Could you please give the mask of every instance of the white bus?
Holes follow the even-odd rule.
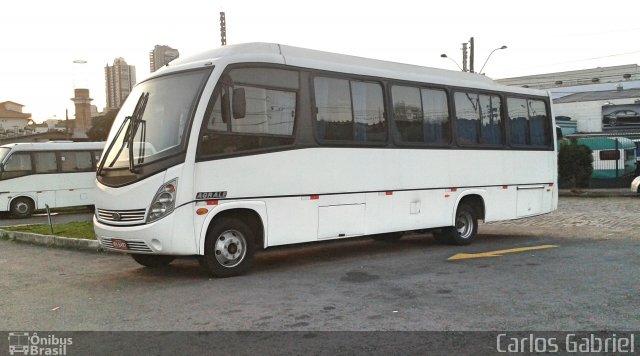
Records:
[[[273,246],[370,235],[378,239],[397,239],[406,231],[430,229],[439,241],[461,245],[470,243],[476,236],[478,220],[497,221],[548,213],[557,208],[557,178],[554,123],[548,92],[498,85],[485,76],[360,58],[275,44],[258,43],[227,46],[189,58],[175,61],[137,85],[115,119],[97,175],[98,189],[94,227],[103,247],[130,253],[137,262],[148,267],[166,265],[179,255],[195,255],[212,275],[222,277],[246,273],[256,250]]]
[[[45,209],[46,205],[53,208],[90,205],[94,205],[95,181],[95,175],[96,167],[104,147],[104,142],[87,142],[83,143],[65,142],[46,142],[42,143],[17,143],[0,146],[0,211],[8,211],[14,216],[20,218],[29,217],[37,209]]]

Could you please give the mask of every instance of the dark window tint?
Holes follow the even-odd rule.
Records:
[[[507,98],[507,104],[510,123],[510,139],[512,144],[521,145],[526,145],[529,140],[529,121],[527,105],[527,100],[525,99]]]
[[[477,94],[456,92],[454,97],[456,114],[456,130],[458,143],[465,144],[475,144],[479,143],[480,133],[480,115],[479,98]]]
[[[27,175],[31,173],[32,168],[31,155],[28,153],[18,153],[10,156],[4,165],[2,175],[2,179],[8,179]]]
[[[507,101],[510,129],[510,138],[511,144],[518,145],[549,146],[551,143],[552,132],[551,123],[547,114],[547,107],[545,101],[516,98],[508,98]]]
[[[392,97],[394,108],[395,135],[396,139],[402,142],[413,143],[443,144],[450,142],[450,123],[446,93],[442,90],[428,89],[419,89],[414,87],[400,86],[392,86]]]
[[[291,145],[295,141],[293,136],[296,113],[297,92],[299,80],[298,72],[273,68],[239,68],[231,70],[229,75],[224,76],[216,89],[208,107],[200,139],[198,154],[205,155],[232,153]],[[243,90],[245,98],[245,115],[241,117],[233,117],[233,94]]]
[[[360,142],[384,142],[386,138],[386,124],[382,88],[380,84],[370,82],[352,81],[343,79],[316,77],[314,81],[316,112],[316,129],[318,138],[322,140]]]
[[[315,99],[317,111],[316,119],[317,133],[319,138],[325,140],[353,140],[353,119],[351,105],[351,98],[349,84],[348,80],[329,78],[319,78],[314,78]]]
[[[386,140],[386,127],[384,115],[384,104],[382,90],[380,84],[365,82],[359,82],[351,81],[351,87],[353,108],[353,112],[355,127],[354,137],[355,141],[361,142],[374,141],[381,142]]]
[[[479,95],[481,118],[481,143],[488,144],[501,145],[503,142],[503,123],[501,117],[501,102],[500,97],[496,96],[483,95]]]
[[[535,100],[529,100],[529,115],[530,123],[531,145],[548,145],[550,142],[550,123],[547,117],[546,105],[543,101]]]
[[[66,151],[60,152],[60,156],[61,172],[83,172],[92,170],[92,160],[91,153],[87,151]]]
[[[418,88],[402,86],[392,86],[392,94],[396,139],[402,142],[415,143],[420,143],[424,142],[424,133],[423,126],[424,122],[421,97],[420,91]]]
[[[442,144],[450,142],[450,120],[448,106],[447,95],[443,90],[425,89],[421,89],[421,94],[423,106],[424,126],[424,142]]]
[[[54,152],[33,152],[34,163],[35,173],[52,173],[57,172],[57,168],[56,155]]]

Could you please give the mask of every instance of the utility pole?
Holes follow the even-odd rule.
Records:
[[[221,46],[225,46],[226,44],[226,27],[225,12],[220,12],[220,30],[221,42]]]
[[[463,67],[463,71],[466,72],[468,71],[467,66],[467,56],[468,58],[467,47],[468,43],[462,43],[463,61],[462,59]]]
[[[470,53],[469,64],[470,62],[469,68],[471,73],[474,73],[474,37],[471,37],[469,41],[470,49]]]

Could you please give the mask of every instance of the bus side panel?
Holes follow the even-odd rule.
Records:
[[[95,182],[95,172],[80,172],[78,173],[69,173],[62,175],[55,175],[55,178],[58,183],[55,194],[56,205],[59,207],[87,205],[93,205],[95,202],[96,187]]]
[[[289,197],[265,199],[269,220],[267,245],[272,246],[283,245],[293,243],[298,243],[316,241],[318,233],[318,219],[319,199],[314,199],[310,196],[296,197]]]
[[[395,191],[368,193],[366,197],[366,234],[373,234],[421,229],[435,227],[446,226],[450,224],[450,212],[453,208],[454,201],[442,188],[432,190],[406,191]]]

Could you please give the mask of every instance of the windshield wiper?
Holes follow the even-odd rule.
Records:
[[[146,107],[148,100],[149,94],[148,92],[142,94],[138,102],[136,109],[132,118],[131,119],[130,127],[133,127],[129,132],[128,140],[129,160],[129,169],[132,173],[136,173],[135,168],[133,157],[134,138],[136,134],[141,123],[143,122],[142,117]],[[141,134],[146,135],[146,124],[143,124],[143,130]],[[144,143],[142,141],[140,142],[141,148],[140,153],[143,153],[142,146]],[[146,138],[141,137],[141,141]]]
[[[121,155],[126,144],[130,147],[129,151],[132,151],[131,149],[133,136],[135,136],[134,125],[142,116],[148,97],[148,93],[143,92],[140,96],[134,110],[133,114],[130,116],[126,116],[123,122],[119,128],[113,140],[105,152],[104,157],[99,166],[97,171],[97,175],[101,175],[102,171],[107,160],[107,158],[126,124],[129,122],[129,124],[123,138],[122,143],[119,148],[117,153],[107,167],[112,167]],[[129,161],[129,168],[133,173],[131,152],[130,152]]]
[[[122,130],[127,123],[131,118],[131,116],[126,116],[122,124],[120,126],[115,136],[114,135],[114,139],[108,147],[104,155],[104,159],[101,160],[97,170],[97,174],[99,177],[102,173],[102,171],[106,162],[108,154],[112,149],[116,141],[116,138],[119,137]],[[111,162],[110,167],[115,163],[115,161],[121,152],[125,142],[123,139],[123,144],[120,149],[115,159]]]

